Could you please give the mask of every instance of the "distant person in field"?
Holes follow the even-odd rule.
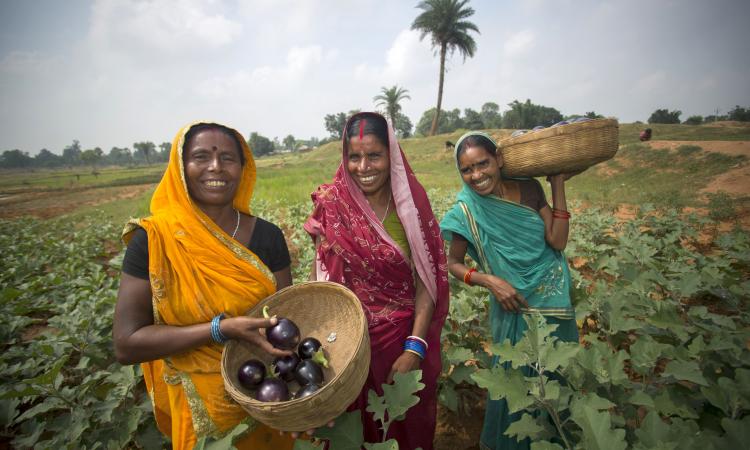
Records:
[[[312,195],[314,210],[304,226],[315,242],[316,257],[312,268],[311,279],[337,282],[351,289],[360,300],[368,321],[371,349],[371,361],[368,378],[358,398],[349,410],[361,410],[366,442],[381,442],[383,438],[380,426],[366,410],[369,389],[383,395],[381,385],[392,381],[394,374],[422,369],[425,388],[417,394],[421,400],[406,413],[404,420],[391,423],[386,438],[396,439],[401,449],[432,449],[436,425],[437,379],[441,372],[440,334],[448,311],[449,291],[443,242],[427,196],[408,164],[391,127],[380,114],[360,112],[349,119],[343,133],[343,156],[332,183],[321,185]]]
[[[249,207],[256,178],[256,167],[248,145],[237,131],[215,123],[198,123],[184,127],[177,135],[171,149],[168,166],[151,200],[151,216],[129,222],[123,236],[128,245],[124,261],[113,326],[115,356],[123,364],[141,363],[145,382],[152,399],[157,427],[170,438],[174,449],[192,449],[199,438],[220,436],[248,418],[247,413],[226,395],[220,370],[223,343],[229,339],[245,340],[272,355],[281,356],[289,353],[274,349],[258,330],[276,324],[276,319],[258,319],[245,316],[247,310],[277,290],[291,284],[290,259],[284,236],[277,226],[251,214]],[[246,449],[292,449],[292,439],[257,423],[234,446]]]
[[[643,142],[648,141],[651,139],[652,135],[652,129],[650,128],[646,128],[646,129],[640,132],[639,137],[640,141]]]
[[[490,296],[490,325],[494,343],[501,343],[507,339],[516,344],[527,328],[524,315],[540,312],[549,323],[558,325],[555,335],[564,341],[577,342],[578,334],[570,294],[571,283],[569,270],[563,251],[567,244],[569,229],[564,183],[572,175],[562,174],[548,177],[551,187],[553,207],[548,205],[542,186],[534,179],[506,178],[502,176],[503,158],[492,138],[483,132],[470,132],[461,137],[455,147],[456,166],[464,183],[455,203],[440,223],[444,239],[449,242],[448,267],[451,274],[468,285],[478,285],[486,289]],[[488,399],[480,445],[484,449],[530,449],[529,439],[520,442],[504,434],[510,424],[520,418],[521,413],[510,414],[505,400]],[[479,269],[467,266],[464,259],[468,253]],[[526,376],[538,375],[526,368]],[[495,357],[493,367],[500,359]]]

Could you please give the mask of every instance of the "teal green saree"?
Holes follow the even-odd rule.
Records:
[[[565,341],[578,341],[578,335],[574,313],[570,298],[570,274],[564,254],[552,248],[546,243],[544,235],[544,223],[538,212],[531,208],[492,196],[481,196],[465,185],[457,197],[457,202],[447,213],[440,225],[443,238],[447,241],[453,240],[453,233],[459,234],[468,241],[468,253],[484,273],[491,273],[505,280],[524,296],[530,306],[519,313],[506,312],[497,300],[490,293],[490,325],[494,342],[501,342],[508,338],[514,344],[521,338],[527,327],[523,315],[537,311],[547,318],[548,322],[559,325],[554,335]],[[520,418],[520,414],[509,414],[505,400],[492,400],[488,399],[480,445],[484,449],[530,449],[529,439],[519,442],[503,434],[510,424]],[[493,361],[493,365],[504,363],[496,357]]]

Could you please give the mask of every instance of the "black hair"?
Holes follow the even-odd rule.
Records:
[[[383,117],[372,113],[359,113],[352,118],[349,125],[346,130],[346,137],[347,141],[355,137],[360,137],[360,128],[362,126],[361,135],[374,135],[387,148],[389,145],[387,123]]]
[[[484,149],[493,156],[496,156],[497,152],[497,147],[491,140],[484,136],[480,135],[471,135],[463,140],[457,150],[456,155],[456,159],[458,160],[463,152],[470,147],[480,147]]]
[[[211,123],[200,123],[191,127],[185,135],[184,144],[185,145],[196,135],[201,132],[207,130],[215,130],[219,131],[232,139],[238,152],[241,165],[244,167],[246,161],[243,148],[235,131],[223,125]],[[186,158],[186,156],[183,151],[183,158]]]

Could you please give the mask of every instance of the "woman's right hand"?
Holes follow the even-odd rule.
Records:
[[[521,308],[527,308],[528,304],[524,297],[518,292],[506,281],[496,276],[489,274],[483,274],[482,279],[480,284],[488,289],[502,306],[504,310],[517,313],[520,312]]]
[[[254,318],[246,316],[238,316],[221,320],[220,325],[220,330],[227,338],[247,341],[255,345],[260,348],[265,352],[273,356],[283,356],[291,354],[292,352],[278,349],[272,346],[264,336],[259,332],[260,328],[267,328],[276,325],[278,321],[277,317],[265,318]]]

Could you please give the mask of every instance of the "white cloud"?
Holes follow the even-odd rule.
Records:
[[[429,40],[420,41],[419,32],[410,30],[403,30],[397,36],[385,54],[385,60],[383,65],[377,65],[364,62],[355,66],[354,75],[356,80],[373,82],[380,85],[397,83],[404,84],[418,80],[426,73],[425,69],[432,73],[432,66],[435,60],[430,49]]]
[[[93,43],[109,51],[128,53],[146,52],[171,53],[182,53],[202,49],[210,49],[228,45],[235,41],[242,32],[242,25],[220,13],[221,5],[214,1],[186,0],[164,2],[139,0],[128,2],[122,2],[110,0],[98,0],[93,5],[91,18],[90,39]]]
[[[511,58],[523,55],[533,49],[536,40],[536,36],[534,32],[530,30],[523,30],[510,36],[504,44],[503,49],[506,56]]]
[[[195,88],[195,92],[201,97],[212,100],[223,98],[229,98],[239,95],[265,96],[272,95],[282,92],[290,92],[302,87],[302,81],[311,74],[319,70],[323,61],[323,49],[319,46],[309,46],[307,47],[293,47],[288,51],[285,65],[277,67],[269,66],[262,66],[251,70],[247,69],[241,69],[229,75],[212,77],[199,82]]]

